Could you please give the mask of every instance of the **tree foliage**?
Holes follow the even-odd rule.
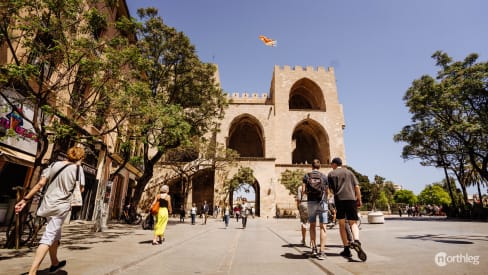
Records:
[[[302,169],[294,170],[290,170],[286,169],[281,175],[281,179],[280,180],[281,184],[285,186],[289,192],[290,195],[297,196],[298,188],[303,182],[303,178],[306,172]]]
[[[190,144],[191,138],[197,136],[203,136],[211,130],[215,130],[217,120],[223,116],[223,110],[226,104],[224,94],[216,82],[215,77],[216,67],[211,64],[202,63],[197,56],[195,48],[185,34],[164,24],[156,8],[138,9],[138,15],[142,22],[136,22],[131,25],[137,33],[138,40],[137,45],[141,54],[139,65],[142,77],[147,83],[150,89],[150,95],[138,106],[140,114],[138,123],[133,125],[137,138],[142,140],[144,169],[143,175],[139,178],[134,197],[135,204],[139,201],[146,185],[153,175],[154,166],[168,150]]]
[[[49,143],[68,140],[89,144],[113,132],[126,121],[127,115],[130,111],[128,104],[138,89],[138,82],[130,78],[125,72],[132,62],[134,48],[129,45],[127,37],[102,37],[101,33],[112,27],[107,24],[106,14],[100,6],[92,6],[93,2],[77,1],[19,0],[21,1],[2,1],[0,8],[2,18],[0,22],[0,42],[6,46],[8,61],[0,66],[0,96],[12,110],[19,110],[27,105],[33,112],[33,117],[28,117],[22,112],[18,112],[22,119],[32,124],[37,140],[37,151],[34,166],[37,174],[48,148]],[[98,131],[89,131],[88,126],[95,126]],[[30,181],[38,181],[34,175]],[[11,96],[12,92],[19,96]]]
[[[448,193],[439,185],[435,184],[433,185],[427,185],[421,192],[418,197],[419,202],[423,204],[427,204],[436,205],[440,206],[447,205],[447,206],[451,204],[451,200]]]
[[[463,191],[465,200],[467,200],[465,170],[468,165],[484,179],[488,180],[488,62],[477,62],[478,54],[470,54],[462,61],[454,61],[444,52],[438,51],[431,56],[441,69],[438,73],[436,78],[426,75],[414,81],[403,98],[412,116],[412,124],[404,127],[399,133],[394,136],[394,141],[406,143],[401,154],[404,159],[419,158],[422,164],[427,166],[444,167],[456,175]]]
[[[416,195],[410,190],[397,190],[394,195],[394,199],[396,203],[402,203],[410,205],[410,206],[415,205],[418,201],[418,199]]]
[[[227,194],[240,188],[242,185],[247,184],[252,186],[253,185],[255,181],[255,177],[254,177],[252,168],[248,167],[239,167],[238,171],[229,179],[225,182],[224,189]]]
[[[165,155],[164,166],[170,167],[180,178],[182,189],[180,191],[184,200],[184,206],[186,204],[189,192],[192,190],[194,176],[199,172],[205,169],[210,169],[213,171],[227,171],[230,166],[235,166],[235,161],[238,156],[237,152],[213,141],[209,141],[203,138],[194,138],[192,144],[189,146],[181,146],[177,148],[169,150]]]

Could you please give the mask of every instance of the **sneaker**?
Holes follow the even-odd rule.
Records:
[[[326,257],[326,256],[325,252],[322,251],[316,254],[316,258],[320,260],[324,260]]]
[[[66,265],[66,260],[63,260],[59,262],[58,265],[55,266],[51,266],[49,269],[49,273],[53,273],[55,272]]]
[[[361,244],[359,240],[355,240],[354,242],[351,242],[350,247],[355,250],[358,254],[359,259],[363,261],[363,262],[366,261],[367,257],[366,253],[364,251],[361,246]]]
[[[317,254],[317,247],[316,246],[312,246],[312,255],[314,258]]]
[[[349,249],[344,249],[341,253],[340,251],[340,256],[347,258],[351,258],[352,256],[352,255]]]

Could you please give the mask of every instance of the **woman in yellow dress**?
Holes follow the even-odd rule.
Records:
[[[152,204],[153,205],[159,201],[160,208],[156,216],[156,221],[153,241],[152,244],[155,245],[161,244],[164,240],[164,235],[166,227],[168,222],[169,216],[172,212],[171,199],[170,195],[168,194],[169,190],[169,185],[163,185],[160,190],[160,194],[157,194]]]

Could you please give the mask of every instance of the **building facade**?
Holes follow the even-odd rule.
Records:
[[[224,119],[220,122],[220,131],[215,135],[216,142],[237,151],[240,155],[237,166],[224,173],[209,169],[203,169],[192,178],[192,189],[187,198],[186,209],[194,202],[199,205],[205,200],[212,205],[222,205],[230,199],[231,206],[233,196],[222,192],[226,179],[236,173],[239,167],[249,167],[253,170],[254,182],[250,183],[255,192],[255,215],[263,217],[275,217],[283,214],[283,210],[295,211],[296,206],[293,195],[280,183],[281,175],[285,170],[310,170],[310,164],[315,157],[323,163],[321,171],[327,174],[330,170],[330,160],[335,157],[341,157],[345,163],[345,152],[343,131],[345,127],[342,105],[339,103],[335,77],[333,68],[288,66],[275,66],[271,82],[270,92],[261,94],[253,93],[236,93],[228,94],[229,106],[226,110]],[[148,186],[149,197],[153,196],[157,188],[151,188],[168,178],[169,169],[165,169],[163,164],[155,174],[153,181]],[[175,197],[181,197],[178,179],[167,180]],[[175,203],[179,204],[184,200],[180,199]]]

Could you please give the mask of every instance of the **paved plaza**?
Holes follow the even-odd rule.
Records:
[[[90,224],[76,222],[65,226],[58,258],[67,260],[67,267],[55,274],[275,274],[424,274],[485,274],[488,267],[488,222],[454,221],[436,218],[406,218],[392,217],[386,219],[385,224],[368,224],[364,218],[360,233],[363,246],[369,257],[366,262],[361,262],[353,252],[353,259],[347,259],[338,255],[341,250],[338,228],[328,229],[326,260],[320,260],[309,257],[310,248],[301,246],[300,241],[299,221],[295,219],[250,219],[245,229],[233,218],[227,230],[220,219],[209,219],[206,225],[202,225],[199,219],[196,225],[191,225],[187,219],[185,223],[179,223],[177,219],[172,219],[168,225],[165,242],[161,245],[155,246],[151,245],[152,231],[142,230],[140,226],[132,226],[121,224],[112,224],[105,233],[90,233]],[[0,274],[21,274],[28,270],[33,257],[34,249],[23,248],[19,250],[0,249]],[[38,274],[47,274],[50,263],[46,257]]]

